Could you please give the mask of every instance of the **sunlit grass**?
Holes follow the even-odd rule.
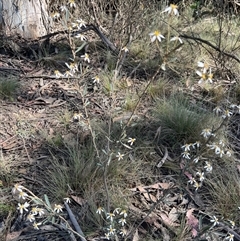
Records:
[[[154,100],[166,97],[167,96],[173,91],[174,85],[169,82],[170,81],[164,80],[159,79],[154,83],[150,84],[150,85],[147,90],[147,92]]]

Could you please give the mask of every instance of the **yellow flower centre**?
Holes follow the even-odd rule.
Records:
[[[74,69],[75,68],[75,64],[73,63],[71,63],[69,67],[71,68],[69,69]]]
[[[160,35],[160,33],[157,29],[155,32],[154,30],[154,36],[156,36],[156,37]]]
[[[209,74],[208,77],[210,79],[214,78],[213,77],[213,74]]]
[[[35,207],[33,207],[31,211],[33,212],[37,212],[37,208]]]
[[[177,9],[178,7],[178,6],[174,4],[170,4],[171,9]]]

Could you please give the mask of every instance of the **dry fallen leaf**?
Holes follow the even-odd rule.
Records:
[[[135,211],[135,215],[141,216],[139,215],[143,216],[147,216],[147,214],[145,213],[140,209],[131,204],[129,207],[129,209],[131,209],[134,213]]]
[[[139,239],[138,230],[137,228],[134,234],[133,239],[132,241],[138,241]]]
[[[46,98],[42,97],[39,97],[35,99],[36,103],[39,103],[37,102],[44,104],[51,104],[58,99],[51,97]]]
[[[164,189],[168,189],[173,186],[172,185],[171,183],[158,183],[148,186],[150,188],[160,189],[160,188]]]
[[[12,241],[17,240],[17,239],[20,235],[22,232],[23,231],[17,231],[19,232],[15,232],[9,233],[7,234],[6,241]]]
[[[190,180],[193,178],[192,174],[186,171],[184,173],[189,179]]]
[[[17,241],[19,236],[20,236],[22,232],[28,229],[28,227],[27,227],[23,229],[22,230],[10,233],[8,233],[6,237],[6,241]]]
[[[191,209],[186,212],[187,223],[191,228],[192,236],[195,237],[197,236],[198,223],[199,223],[198,219],[193,215],[194,208]]]
[[[86,202],[86,200],[80,197],[72,195],[69,196],[75,201],[75,202],[81,206],[85,204]]]
[[[167,190],[165,189],[170,189],[168,188],[173,187],[173,184],[171,183],[159,183],[161,182],[157,183],[147,186],[138,186],[134,188],[128,189],[132,191],[138,191],[136,190],[140,188],[138,187],[142,188],[147,189],[151,188],[154,189],[162,189],[160,188]]]
[[[143,194],[146,200],[151,202],[155,202],[158,200],[144,188],[140,186],[139,185],[138,190],[139,190],[141,194]]]
[[[240,174],[240,165],[237,165],[237,169]]]
[[[178,223],[174,223],[168,216],[166,213],[162,212],[158,211],[160,212],[157,212],[160,217],[161,217],[162,221],[166,226],[171,227],[176,227],[180,225]]]
[[[170,241],[171,239],[169,233],[170,230],[169,230],[161,225],[159,228],[160,228],[162,236],[164,241]]]
[[[176,222],[178,220],[179,214],[179,213],[175,207],[173,207],[169,213],[168,216],[169,218],[172,222]]]
[[[181,200],[181,204],[180,202],[179,206],[188,204],[189,202],[190,201],[186,198],[182,197]]]

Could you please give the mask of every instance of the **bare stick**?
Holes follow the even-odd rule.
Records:
[[[223,51],[218,47],[214,45],[208,41],[194,36],[184,35],[186,34],[182,34],[178,37],[187,38],[185,39],[190,39],[194,40],[198,42],[201,42],[209,46],[222,54],[231,58],[235,60],[239,63],[240,63],[240,59],[236,56],[234,55]]]

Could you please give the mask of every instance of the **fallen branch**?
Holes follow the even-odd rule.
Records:
[[[65,201],[64,203],[65,207],[68,213],[70,219],[77,233],[79,234],[81,241],[86,241],[86,240],[82,231],[76,219],[69,206]]]
[[[168,157],[168,151],[166,147],[165,148],[165,152],[164,156],[159,162],[157,165],[158,168],[162,166],[164,164]],[[157,148],[159,148],[158,146]]]
[[[97,27],[92,24],[88,24],[90,25],[85,25],[87,26],[79,30],[77,30],[70,32],[71,36],[75,36],[75,35],[86,32],[90,30],[94,31],[100,38],[108,48],[114,52],[117,52],[117,49],[115,45],[100,31]],[[61,30],[63,31],[59,31],[47,34],[47,35],[42,36],[36,40],[34,41],[44,40],[48,39],[54,36],[61,34],[69,33],[69,30]]]

